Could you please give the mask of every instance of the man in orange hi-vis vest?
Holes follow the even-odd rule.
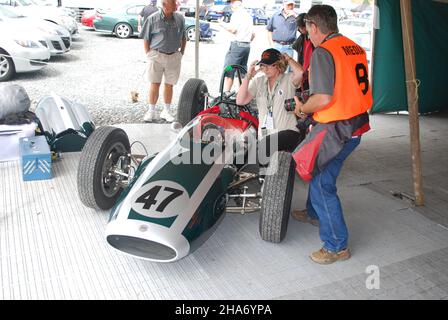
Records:
[[[304,180],[311,180],[310,183],[306,209],[301,211],[293,211],[292,216],[298,220],[318,225],[323,246],[320,250],[312,253],[310,257],[315,263],[328,264],[350,258],[348,246],[348,232],[339,198],[337,194],[336,181],[345,160],[359,144],[363,133],[370,129],[367,111],[372,106],[372,97],[369,83],[367,58],[364,49],[349,39],[338,33],[337,15],[333,7],[326,5],[315,5],[308,12],[305,19],[307,31],[315,49],[312,56],[310,70],[310,98],[303,104],[296,98],[296,114],[300,116],[304,114],[312,115],[315,124],[305,139],[296,149],[297,155],[293,154],[299,174]]]

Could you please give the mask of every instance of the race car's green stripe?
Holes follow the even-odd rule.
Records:
[[[153,218],[142,215],[131,209],[128,218],[129,219],[144,221],[157,224],[170,228],[171,226],[174,222],[177,217],[178,216],[175,216],[167,218]]]
[[[145,185],[151,182],[162,180],[166,180],[171,181],[177,183],[185,188],[189,195],[190,198],[211,168],[213,164],[176,164],[170,161],[157,171],[152,177],[147,180],[144,184]]]

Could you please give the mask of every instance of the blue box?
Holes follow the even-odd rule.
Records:
[[[52,178],[51,161],[51,154],[49,146],[45,137],[43,136],[35,136],[37,137],[20,138],[19,145],[23,180],[26,181],[50,179]]]

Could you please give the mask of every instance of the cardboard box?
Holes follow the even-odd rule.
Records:
[[[23,137],[34,137],[37,124],[35,123],[30,124],[16,125],[0,125],[0,162],[5,161],[10,161],[19,160],[19,139]]]
[[[51,154],[49,146],[45,137],[43,136],[35,136],[37,137],[25,138],[20,138],[20,151],[22,174],[23,180],[28,181],[50,179],[52,178],[51,161]]]

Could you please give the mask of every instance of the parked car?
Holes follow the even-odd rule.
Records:
[[[224,18],[224,22],[229,22],[232,14],[232,10],[230,5],[215,5],[211,7],[210,8],[204,18],[204,19],[208,21],[217,20]]]
[[[145,4],[133,4],[131,5],[126,5],[120,8],[107,13],[98,13],[93,21],[94,27],[96,31],[115,34],[118,37],[122,39],[140,35],[137,28],[138,26],[137,16],[141,11]],[[187,34],[187,39],[191,41],[195,39],[195,19],[190,17],[185,17],[185,26]],[[213,30],[210,28],[210,24],[207,22],[200,21],[200,35],[201,39],[211,39],[214,34]]]
[[[58,25],[41,19],[37,19],[21,16],[3,6],[0,6],[0,21],[4,22],[4,24],[16,31],[27,32],[29,35],[45,39],[40,43],[49,49],[52,56],[62,54],[70,50],[71,44],[71,40],[70,33],[64,28]]]
[[[280,4],[276,4],[274,5],[266,6],[265,10],[265,14],[266,14],[268,18],[272,17],[274,14],[282,9],[282,5]]]
[[[264,10],[259,8],[247,8],[247,10],[252,17],[254,26],[255,25],[262,24],[266,25],[267,24],[269,19]]]
[[[16,73],[36,71],[45,67],[50,58],[50,50],[41,44],[46,41],[42,38],[34,38],[28,34],[30,33],[17,30],[0,20],[0,30],[5,31],[0,33],[0,82],[10,80]]]
[[[7,6],[18,14],[29,17],[37,18],[49,21],[60,25],[68,30],[73,38],[78,36],[78,27],[75,19],[69,16],[62,11],[58,7],[41,6],[37,5],[31,0],[0,0],[0,5]]]
[[[81,20],[82,25],[90,28],[94,28],[93,20],[96,18],[97,12],[94,8],[93,10],[87,10],[82,13]]]

